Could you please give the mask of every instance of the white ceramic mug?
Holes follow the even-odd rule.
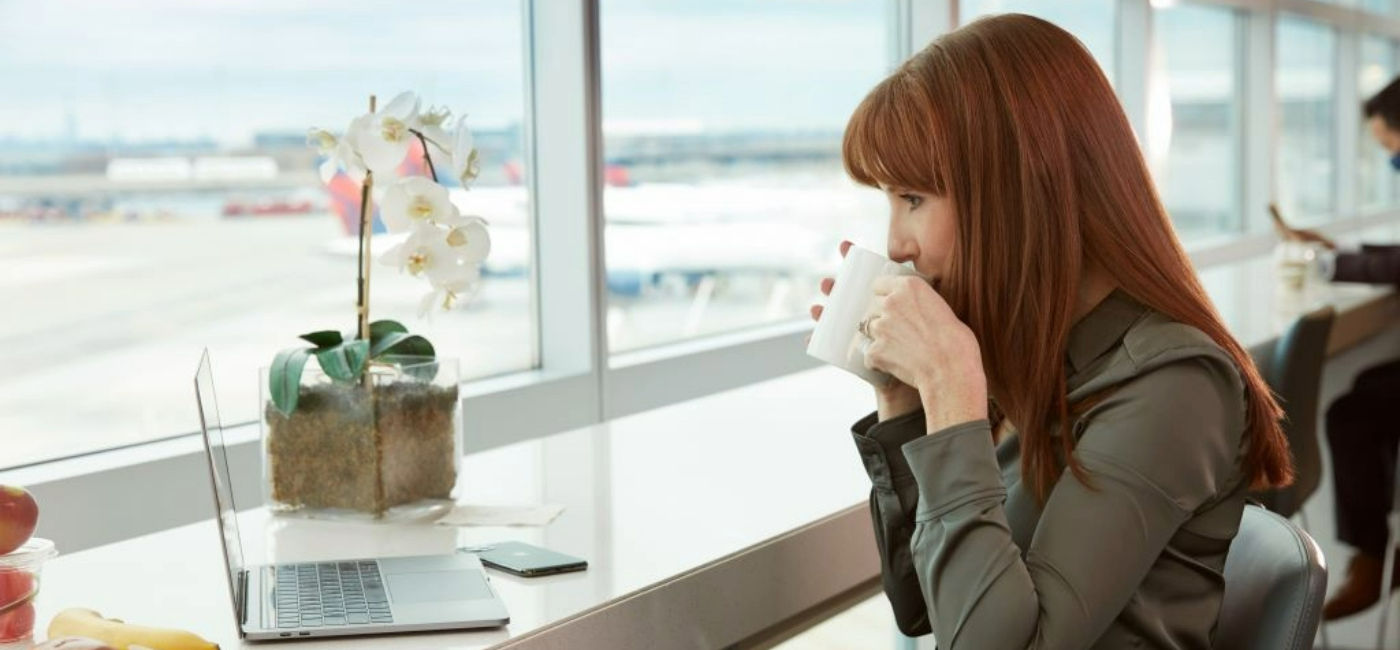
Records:
[[[882,386],[890,379],[887,374],[865,368],[865,347],[869,339],[858,330],[873,300],[873,284],[877,278],[892,275],[919,275],[914,269],[897,263],[875,252],[852,245],[846,255],[835,279],[833,288],[814,329],[806,351],[809,355],[846,370],[877,386]]]

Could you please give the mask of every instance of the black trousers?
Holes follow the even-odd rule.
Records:
[[[1326,432],[1332,458],[1338,535],[1342,541],[1378,558],[1383,556],[1387,537],[1387,516],[1391,508],[1395,477],[1397,444],[1400,440],[1400,411],[1394,408],[1400,401],[1400,359],[1366,369],[1357,378],[1351,391],[1338,398],[1326,411]]]

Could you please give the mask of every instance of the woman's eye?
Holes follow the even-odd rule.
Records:
[[[910,204],[911,209],[916,209],[921,205],[923,198],[917,195],[911,194],[902,194],[899,196]]]

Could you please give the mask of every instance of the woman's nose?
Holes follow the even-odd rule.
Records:
[[[897,237],[891,236],[888,242],[887,248],[887,254],[890,259],[898,263],[902,263],[913,260],[917,257],[917,249],[908,241]]]

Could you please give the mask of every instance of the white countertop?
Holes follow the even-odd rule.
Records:
[[[544,528],[473,528],[335,523],[273,517],[258,509],[241,516],[245,549],[249,562],[330,559],[450,552],[457,547],[516,538],[588,559],[586,572],[529,579],[488,571],[511,613],[511,625],[495,630],[303,641],[299,644],[398,648],[577,647],[716,647],[737,642],[839,595],[871,591],[879,571],[865,503],[869,487],[846,427],[872,407],[869,389],[857,378],[823,367],[582,429],[467,456],[464,471],[464,501],[480,504],[563,504],[564,514]],[[38,607],[39,634],[56,610],[70,606],[87,607],[131,622],[188,629],[229,648],[241,646],[236,633],[213,519],[61,557],[46,566]],[[1271,256],[1205,269],[1201,278],[1229,326],[1248,348],[1265,346],[1300,313],[1331,303],[1340,312],[1333,350],[1349,345],[1400,319],[1400,304],[1391,288],[1360,285],[1317,285],[1300,292],[1281,289],[1274,281]],[[1400,241],[1400,225],[1359,232],[1350,240]],[[209,489],[207,484],[171,489]]]
[[[870,487],[845,427],[870,409],[869,390],[858,380],[834,369],[818,369],[591,427],[467,456],[463,471],[464,501],[480,504],[550,503],[566,506],[559,518],[544,528],[476,528],[338,523],[269,516],[259,508],[239,517],[249,562],[334,559],[452,552],[456,547],[516,538],[588,559],[586,572],[527,579],[487,570],[512,615],[505,629],[299,642],[353,647],[486,648],[607,605],[631,600],[634,612],[660,613],[694,599],[695,593],[659,588],[717,561],[782,542],[781,537],[821,519],[846,512],[845,539],[854,534],[856,553],[842,558],[838,571],[823,557],[803,557],[788,550],[780,555],[794,563],[760,563],[759,571],[789,572],[805,566],[819,583],[777,597],[730,592],[709,623],[673,611],[658,622],[671,629],[656,632],[707,646],[736,642],[762,629],[732,619],[736,609],[791,615],[792,605],[810,597],[817,604],[829,590],[854,587],[879,572],[868,517],[861,508]],[[41,628],[62,607],[83,606],[131,622],[188,629],[228,647],[239,647],[213,519],[57,558],[45,568],[37,608]],[[749,575],[770,584],[785,581],[775,576]]]

